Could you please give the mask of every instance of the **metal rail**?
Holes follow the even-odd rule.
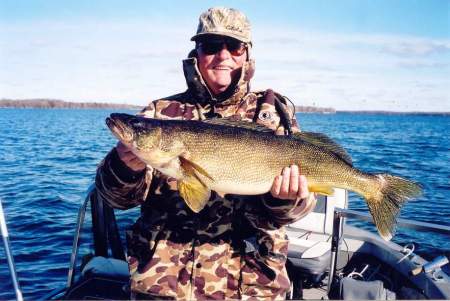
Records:
[[[371,215],[367,213],[362,213],[358,211],[346,209],[339,208],[335,208],[334,212],[333,223],[333,227],[331,247],[331,253],[330,272],[328,282],[328,294],[330,293],[333,282],[335,275],[336,269],[339,250],[339,246],[340,240],[342,236],[343,228],[342,217],[350,218],[373,222],[373,219]],[[424,230],[436,233],[450,234],[450,227],[448,226],[424,222],[407,220],[403,219],[397,219],[397,226],[417,230]]]
[[[17,301],[22,301],[23,299],[22,293],[20,287],[16,271],[13,255],[12,255],[6,221],[4,213],[1,198],[0,200],[0,227],[4,245],[5,249],[5,254],[7,259],[9,270],[10,270],[11,278],[15,292],[16,298]]]
[[[418,230],[425,230],[437,233],[450,234],[450,226],[435,224],[426,222],[414,221],[403,219],[397,219],[397,226],[405,228],[413,229]],[[362,213],[358,211],[352,210],[347,209],[335,208],[335,212],[337,212],[340,217],[356,218],[356,219],[368,221],[373,221],[372,216],[368,213]]]
[[[74,236],[71,256],[66,287],[70,288],[73,283],[74,279],[74,274],[76,262],[78,251],[79,240],[81,235],[82,226],[84,222],[85,215],[88,202],[90,201],[92,192],[95,188],[95,186],[93,183],[88,189],[86,193],[86,197],[82,205],[79,210],[77,220],[77,225],[76,232]]]

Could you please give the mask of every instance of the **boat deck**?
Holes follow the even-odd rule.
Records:
[[[316,288],[304,289],[303,292],[303,299],[306,300],[326,300],[328,299],[326,286],[322,288]]]

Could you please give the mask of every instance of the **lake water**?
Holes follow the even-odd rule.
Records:
[[[106,127],[103,119],[113,111],[107,110],[24,109],[0,109],[0,194],[6,214],[12,248],[21,285],[26,299],[36,299],[56,288],[65,285],[78,209],[84,197],[86,190],[93,181],[97,164],[116,142]],[[403,207],[400,217],[415,220],[450,225],[450,117],[433,115],[406,115],[350,114],[339,113],[330,115],[312,114],[297,114],[303,131],[315,131],[327,134],[347,149],[356,167],[369,172],[387,172],[406,177],[423,185],[424,193],[418,200],[408,203]],[[444,252],[448,255],[450,250],[450,236],[399,229],[393,240],[401,244],[414,242],[418,253],[427,258],[431,258]],[[10,299],[14,297],[3,246],[0,246],[0,299]],[[367,212],[365,202],[355,195],[350,194],[349,208]],[[135,217],[137,211],[120,213],[120,225],[130,224]],[[88,250],[90,240],[87,226],[83,238],[86,243],[81,252]],[[360,223],[364,228],[373,229],[370,225]]]

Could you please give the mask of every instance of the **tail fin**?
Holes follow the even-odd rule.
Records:
[[[375,224],[381,237],[386,240],[390,240],[395,233],[396,227],[396,219],[400,211],[401,206],[408,200],[418,196],[421,194],[422,190],[420,185],[411,181],[398,177],[387,174],[374,175],[379,184],[380,190],[374,196],[367,198],[367,203]]]

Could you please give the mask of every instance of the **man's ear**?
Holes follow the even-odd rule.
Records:
[[[250,61],[252,59],[251,55],[252,49],[252,45],[250,44],[247,45],[246,56],[246,61]]]

